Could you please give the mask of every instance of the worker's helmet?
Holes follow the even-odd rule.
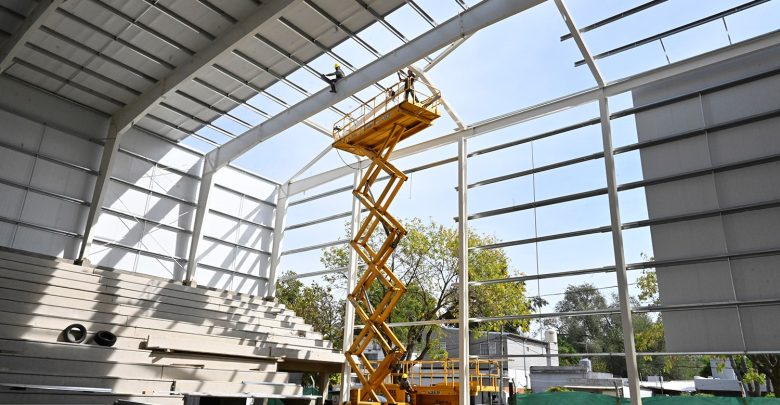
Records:
[[[340,65],[339,63],[335,63],[334,68],[338,69],[339,67],[340,69]]]
[[[401,378],[405,378],[404,379],[408,378],[408,374],[407,373],[403,373],[401,376]]]

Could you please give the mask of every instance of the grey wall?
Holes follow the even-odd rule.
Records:
[[[780,249],[780,208],[765,208],[652,226],[651,231],[655,260],[661,260],[732,256],[750,252]],[[661,304],[686,304],[731,301],[744,301],[780,298],[780,255],[755,256],[657,268]],[[780,200],[780,163],[776,161],[725,170],[645,188],[650,219],[740,207],[753,204]],[[644,148],[640,152],[644,179],[649,179],[726,165],[780,154],[780,117],[738,125],[728,129],[710,132],[670,143]],[[780,305],[667,312],[663,314],[668,351],[716,351],[777,350],[780,339]],[[720,124],[780,109],[780,74],[769,77],[636,114],[639,142]],[[638,106],[777,69],[780,65],[780,47],[729,61],[635,90],[633,94],[634,105]]]
[[[102,151],[99,139],[105,137],[109,120],[107,116],[4,77],[0,76],[0,221],[0,246],[72,259],[76,256],[84,229]],[[183,278],[187,258],[202,161],[200,153],[135,128],[123,137],[109,185],[103,212],[97,224],[95,242],[87,258],[95,265],[178,280]],[[210,211],[204,225],[205,239],[200,247],[196,280],[201,285],[260,295],[265,293],[269,262],[277,184],[231,166],[218,172]]]

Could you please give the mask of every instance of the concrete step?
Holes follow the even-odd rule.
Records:
[[[12,325],[25,325],[60,330],[73,322],[86,325],[88,332],[96,332],[102,329],[93,329],[87,326],[84,320],[99,324],[103,327],[119,336],[143,338],[152,335],[173,337],[195,335],[206,335],[214,339],[219,339],[227,343],[256,345],[257,341],[280,343],[300,347],[329,349],[330,342],[291,336],[280,336],[279,333],[284,333],[284,329],[271,330],[278,333],[273,334],[222,328],[205,325],[197,325],[175,320],[136,317],[120,314],[130,312],[121,307],[117,308],[118,315],[102,311],[95,311],[76,308],[89,303],[74,303],[74,308],[14,301],[0,299],[0,323],[5,322]],[[131,333],[126,332],[126,328],[134,328]],[[114,325],[107,328],[104,325]]]
[[[194,380],[231,382],[254,381],[279,384],[288,382],[288,375],[284,372],[271,372],[204,369],[196,367],[172,366],[163,366],[151,364],[133,364],[102,361],[76,360],[66,360],[40,357],[0,354],[0,373],[36,374],[44,370],[47,375],[53,375],[79,377],[90,377],[99,376],[117,378],[128,378],[150,380],[175,380],[179,379]]]
[[[210,350],[216,350],[222,353],[241,357],[288,357],[292,359],[334,364],[340,364],[344,362],[344,357],[340,352],[328,350],[294,349],[279,347],[271,343],[265,344],[261,347],[251,347],[238,345],[226,346],[209,346],[208,342],[202,337],[196,336],[184,339],[173,339],[162,337],[150,336],[146,344],[146,348],[152,349],[169,350],[198,353],[204,353]]]
[[[282,310],[253,310],[249,308],[236,308],[224,305],[168,297],[153,291],[138,291],[128,288],[128,283],[120,281],[110,285],[79,281],[26,272],[18,269],[10,269],[0,266],[0,277],[7,280],[1,284],[10,284],[19,285],[19,289],[35,292],[41,292],[69,296],[73,296],[81,292],[86,299],[101,300],[105,302],[127,303],[177,313],[236,321],[251,322],[256,319],[289,324],[305,324],[303,320],[290,311]],[[69,291],[61,290],[66,287]]]
[[[189,307],[183,307],[176,304],[170,304],[163,301],[147,300],[141,300],[132,297],[118,296],[114,294],[101,294],[97,292],[71,288],[67,286],[49,285],[40,284],[35,282],[23,281],[10,277],[0,268],[0,284],[4,288],[44,295],[49,295],[73,298],[87,302],[104,303],[112,306],[123,305],[132,307],[134,314],[144,311],[151,311],[156,315],[165,316],[179,320],[179,316],[189,316],[202,321],[206,319],[235,323],[255,324],[271,328],[292,329],[300,331],[300,335],[311,333],[311,325],[307,325],[301,318],[289,317],[290,320],[275,319],[258,312],[258,316],[238,315],[212,310],[206,310]]]
[[[194,295],[199,296],[206,296],[222,300],[224,305],[234,305],[239,306],[247,304],[285,309],[284,305],[280,303],[266,300],[262,297],[257,297],[233,292],[202,287],[192,287],[183,285],[179,282],[173,281],[152,276],[142,275],[116,270],[107,270],[75,265],[65,259],[49,258],[43,258],[0,249],[0,260],[6,260],[26,264],[39,270],[50,271],[55,270],[86,275],[90,275],[137,283],[143,285],[163,288],[170,290],[170,294],[182,293],[187,295],[176,295],[182,298],[198,299],[190,297]]]
[[[167,329],[172,321],[177,322],[177,330],[190,333],[204,333],[241,338],[250,338],[308,346],[315,346],[327,348],[331,347],[330,342],[318,339],[322,335],[314,332],[307,332],[293,329],[215,320],[187,315],[182,315],[125,304],[110,304],[82,298],[31,292],[16,289],[0,288],[0,297],[10,301],[39,305],[46,305],[76,309],[82,309],[118,315],[128,315],[127,325],[132,326]],[[25,287],[22,282],[15,282],[9,287]]]
[[[276,371],[276,362],[270,362],[240,359],[230,359],[220,358],[214,355],[196,355],[176,353],[152,352],[148,350],[134,350],[102,347],[94,345],[65,343],[65,342],[52,343],[27,340],[0,339],[0,352],[10,356],[45,358],[59,360],[72,360],[98,362],[106,362],[125,365],[142,366],[155,370],[162,375],[163,371],[154,367],[177,367],[190,370],[236,373],[247,372],[252,373]],[[175,378],[184,378],[178,374]]]
[[[174,380],[150,379],[139,379],[138,377],[130,375],[123,377],[70,376],[66,375],[49,375],[47,370],[42,373],[35,373],[31,374],[0,372],[0,384],[9,385],[9,384],[32,385],[62,386],[71,387],[85,387],[103,389],[111,389],[113,394],[142,395],[157,392],[170,391],[174,384]]]
[[[183,333],[178,331],[164,330],[153,330],[141,328],[113,326],[81,322],[88,331],[87,345],[91,343],[91,334],[98,330],[111,330],[118,338],[114,347],[121,349],[170,349],[187,352],[217,354],[221,355],[272,359],[282,356],[315,362],[337,363],[344,362],[340,352],[309,347],[301,347],[293,348],[289,345],[278,345],[272,342],[262,342],[224,337]],[[74,319],[61,319],[54,316],[38,315],[33,317],[21,314],[10,315],[0,311],[0,338],[9,339],[23,339],[47,342],[57,342],[62,329],[74,321]],[[27,322],[23,327],[5,323],[7,316],[21,322]],[[45,312],[47,308],[37,308],[33,310],[41,310]],[[0,300],[0,307],[7,302]]]
[[[16,404],[56,404],[60,405],[77,404],[88,404],[111,405],[117,400],[121,399],[157,405],[184,405],[183,395],[136,395],[104,394],[90,394],[80,393],[33,390],[26,391],[0,391],[0,404],[5,404],[9,405]]]
[[[174,393],[180,394],[191,393],[207,393],[212,396],[230,396],[236,394],[250,394],[258,396],[299,396],[303,394],[303,387],[295,384],[280,384],[258,383],[243,383],[190,380],[175,380],[175,386]]]

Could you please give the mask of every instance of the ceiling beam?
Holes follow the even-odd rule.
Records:
[[[484,134],[539,117],[598,100],[602,95],[602,89],[593,88],[473,124],[462,130],[414,145],[396,150],[391,159],[398,159],[451,144],[456,143],[460,137],[471,137]],[[723,61],[771,47],[780,45],[780,30],[684,60],[606,84],[603,90],[604,94],[608,97],[626,92],[638,87]],[[354,168],[344,166],[312,176],[291,182],[289,192],[291,196],[354,173]],[[367,161],[362,160],[359,166],[367,166]]]
[[[22,24],[12,35],[7,41],[0,51],[0,74],[13,64],[14,59],[29,40],[38,30],[38,29],[50,15],[54,13],[56,10],[65,0],[39,0],[37,4],[30,14],[22,23]]]
[[[204,173],[212,173],[223,167],[255,146],[353,94],[371,85],[377,80],[384,78],[458,39],[543,2],[543,0],[486,0],[401,46],[392,52],[380,58],[342,79],[337,86],[338,92],[332,93],[324,89],[233,139],[207,154],[205,158]]]
[[[254,35],[263,24],[276,21],[287,7],[300,2],[300,0],[268,0],[247,17],[241,20],[228,31],[218,37],[204,49],[191,56],[189,61],[178,66],[166,77],[148,89],[134,101],[116,112],[112,117],[118,134],[123,133],[155,107],[170,94],[189,82],[204,69],[210,68],[220,57],[231,52],[239,42]]]
[[[567,7],[563,0],[555,0],[555,3],[567,27],[579,50],[587,64],[599,88],[603,88],[605,84],[604,78],[598,68],[592,55],[588,49],[580,32],[577,28]]]

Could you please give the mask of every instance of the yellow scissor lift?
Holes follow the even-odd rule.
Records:
[[[388,325],[387,319],[407,288],[386,264],[406,231],[401,223],[388,213],[388,208],[408,177],[388,161],[398,143],[430,126],[439,117],[438,108],[441,97],[439,91],[428,87],[429,92],[408,89],[404,82],[400,82],[345,116],[334,125],[334,147],[369,159],[371,163],[353,193],[368,212],[350,244],[367,267],[348,297],[365,326],[345,353],[348,362],[360,381],[362,387],[352,390],[350,397],[353,405],[373,405],[381,403],[405,404],[405,393],[389,380],[392,374],[398,375],[400,366],[411,373],[415,369],[407,362],[399,362],[407,351]],[[450,374],[444,381],[416,387],[415,405],[427,403],[423,397],[436,397],[442,401],[432,403],[457,405],[457,383]],[[386,357],[377,364],[368,360],[364,352],[372,341],[378,341]],[[494,380],[488,384],[480,377],[469,382],[474,392],[498,390]],[[378,303],[372,303],[367,292],[376,281],[382,284],[385,295]],[[372,189],[382,173],[387,173],[388,181],[376,198]],[[386,239],[378,247],[370,245],[371,236],[378,230],[385,233]],[[451,373],[451,363],[445,363]],[[477,375],[480,367],[477,363]]]

